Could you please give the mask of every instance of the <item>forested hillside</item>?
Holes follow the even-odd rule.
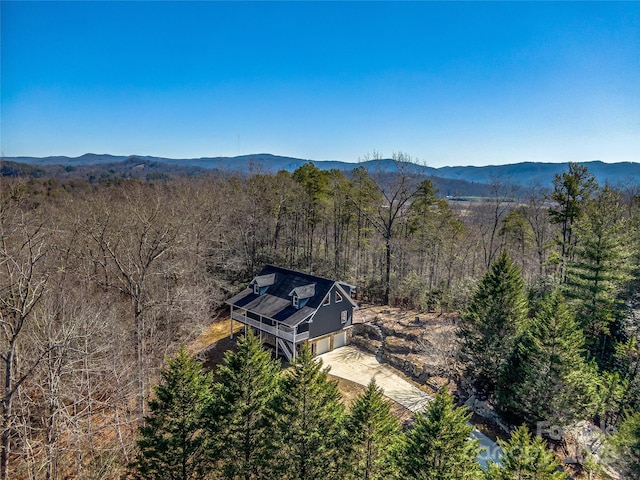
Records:
[[[79,157],[54,156],[50,157],[5,157],[0,161],[6,165],[29,165],[36,168],[32,169],[36,174],[61,176],[70,170],[82,175],[91,170],[107,170],[110,174],[127,172],[126,164],[153,166],[154,170],[160,168],[169,173],[183,172],[188,174],[205,170],[227,171],[236,174],[244,174],[248,172],[275,173],[281,170],[292,172],[309,162],[321,170],[338,170],[347,173],[357,166],[363,167],[368,171],[398,172],[396,157],[403,157],[402,153],[396,154],[394,158],[385,158],[375,152],[358,159],[358,163],[329,160],[308,160],[263,153],[230,157],[212,157],[180,159],[139,155],[119,156],[104,154],[85,154]],[[424,164],[415,163],[414,168],[418,174],[435,178],[449,186],[463,185],[470,189],[492,183],[496,178],[521,186],[541,185],[548,188],[551,184],[553,177],[569,167],[567,163],[526,162],[501,165],[432,167]],[[625,184],[637,182],[640,177],[640,163],[636,162],[607,163],[596,160],[580,163],[586,166],[600,183]],[[475,195],[471,190],[446,194],[458,194]],[[0,169],[0,174],[12,174],[15,166],[4,173]]]
[[[118,478],[138,457],[138,437],[153,386],[161,382],[160,368],[215,318],[224,300],[242,288],[264,264],[271,263],[345,281],[357,285],[359,300],[426,310],[460,312],[460,359],[472,388],[489,400],[512,426],[547,421],[564,425],[579,419],[602,423],[621,433],[612,444],[637,454],[638,410],[640,406],[640,184],[621,188],[598,184],[587,168],[574,164],[553,180],[554,190],[534,189],[524,192],[495,180],[487,197],[448,201],[437,194],[432,182],[398,157],[397,173],[327,171],[307,163],[291,173],[191,177],[54,181],[16,176],[0,178],[0,353],[3,387],[1,408],[0,478]],[[639,477],[633,454],[626,454],[624,468]],[[226,478],[264,478],[241,475],[231,468]],[[286,412],[293,425],[296,415]]]

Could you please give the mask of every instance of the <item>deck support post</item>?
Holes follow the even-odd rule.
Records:
[[[293,336],[292,349],[293,359],[295,360],[297,355],[296,354],[296,335],[297,327],[293,327]]]

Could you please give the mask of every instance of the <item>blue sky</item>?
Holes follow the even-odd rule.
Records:
[[[385,157],[401,151],[430,166],[503,164],[524,161],[640,161],[640,2],[388,2],[256,2],[1,2],[1,147],[3,156],[80,155],[84,153],[136,154],[183,158],[259,153],[263,152],[319,160],[355,161],[376,151]]]

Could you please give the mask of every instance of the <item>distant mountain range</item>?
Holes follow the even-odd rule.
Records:
[[[370,171],[392,172],[397,169],[397,163],[390,159],[370,160],[358,163],[310,160],[266,154],[245,155],[234,157],[219,157],[188,159],[175,159],[147,156],[118,156],[88,153],[79,157],[54,156],[48,157],[4,157],[3,161],[44,167],[58,165],[69,167],[112,165],[124,162],[130,166],[138,162],[142,165],[168,168],[170,172],[182,172],[182,174],[196,175],[205,170],[215,169],[222,171],[250,173],[274,173],[280,170],[292,171],[309,162],[324,170],[334,169],[348,171],[361,166]],[[415,172],[428,176],[474,184],[489,184],[495,181],[506,182],[514,185],[550,187],[555,175],[567,170],[567,163],[552,163],[524,162],[515,164],[477,167],[473,166],[442,167],[437,168],[421,165],[411,165]],[[599,183],[608,182],[615,185],[627,183],[640,184],[640,162],[606,163],[599,161],[582,162],[593,173]]]

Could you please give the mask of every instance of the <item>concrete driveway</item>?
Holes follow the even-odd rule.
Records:
[[[415,413],[423,410],[431,399],[429,395],[397,374],[392,368],[387,365],[379,363],[374,355],[362,351],[350,346],[346,346],[319,356],[325,366],[331,367],[330,373],[335,376],[349,380],[364,386],[368,385],[371,379],[375,379],[377,385],[383,389],[386,396]],[[480,446],[485,449],[479,456],[478,461],[484,467],[489,459],[497,462],[501,451],[498,445],[475,428],[471,436],[480,440]]]

